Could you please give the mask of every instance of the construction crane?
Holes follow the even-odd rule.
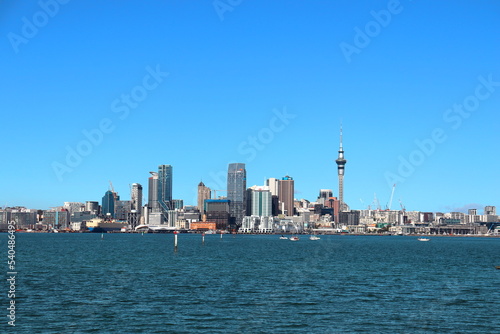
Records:
[[[396,185],[395,183],[392,188],[391,196],[388,204],[387,208],[390,212],[391,209],[394,193]]]
[[[374,193],[374,198],[373,203],[377,210],[380,211],[381,209],[380,203],[377,197],[376,193]]]
[[[109,181],[110,187],[111,192],[112,190],[113,197],[116,202],[117,199],[117,195],[114,189],[113,185],[111,181]]]

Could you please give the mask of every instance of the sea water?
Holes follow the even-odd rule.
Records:
[[[500,238],[450,237],[432,237],[429,242],[419,242],[415,236],[323,236],[315,242],[302,235],[300,241],[280,240],[278,235],[222,235],[206,235],[204,245],[200,234],[178,234],[178,249],[174,250],[174,236],[170,234],[103,234],[68,234],[16,233],[16,327],[7,325],[7,297],[3,298],[2,305],[5,315],[1,332],[24,333],[360,333],[500,333],[500,271],[494,268],[500,264]],[[7,264],[7,234],[1,234],[0,241]],[[9,285],[4,284],[5,295]]]

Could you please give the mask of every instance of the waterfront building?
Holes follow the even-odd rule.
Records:
[[[38,218],[38,210],[32,209],[28,209],[24,207],[7,207],[0,211],[0,230],[7,230],[9,222],[14,222],[17,229],[33,229],[37,228]],[[39,212],[43,213],[42,211]]]
[[[350,226],[359,225],[360,219],[360,211],[354,210],[353,210],[349,212],[344,211],[339,213],[339,220],[340,226],[336,226],[338,227],[343,226]]]
[[[202,216],[205,212],[205,208],[204,201],[211,198],[211,192],[210,188],[205,186],[206,185],[202,182],[201,181],[198,185],[198,190],[197,203],[198,209]]]
[[[7,231],[8,229],[8,225],[11,220],[11,211],[7,210],[0,210],[0,231]]]
[[[259,216],[254,215],[250,216],[245,216],[243,219],[242,225],[239,231],[247,233],[249,232],[270,233],[273,231],[274,227],[273,225],[274,221],[272,216]]]
[[[230,215],[229,213],[230,207],[230,201],[227,199],[208,199],[210,200],[205,200],[206,212],[205,211],[206,221],[212,222],[216,222],[221,229],[225,229],[228,227]]]
[[[294,182],[293,178],[288,175],[284,177],[279,181],[279,189],[278,194],[280,209],[280,213],[286,216],[294,216]]]
[[[131,211],[131,201],[116,200],[115,203],[115,213],[114,218],[118,220],[127,220],[128,215]]]
[[[340,145],[338,153],[338,158],[336,159],[336,163],[338,167],[338,183],[339,185],[338,196],[340,204],[339,205],[339,212],[346,211],[346,207],[344,203],[343,192],[344,194],[344,173],[345,165],[347,161],[344,157],[343,143],[342,140],[343,140],[342,125],[340,128]]]
[[[63,209],[61,210],[52,210],[44,211],[43,214],[43,224],[52,227],[56,229],[65,229],[70,227],[70,213],[67,209]]]
[[[246,171],[244,163],[232,163],[228,165],[227,184],[227,198],[229,201],[230,229],[237,229],[241,224],[246,212]]]
[[[133,183],[131,187],[131,210],[134,210],[140,217],[142,210],[142,206],[143,188],[141,184],[137,183]]]

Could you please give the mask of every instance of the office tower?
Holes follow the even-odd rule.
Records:
[[[183,200],[181,199],[172,199],[171,204],[171,206],[172,210],[179,209],[183,209],[184,205]]]
[[[115,202],[115,206],[114,213],[115,211],[114,217],[115,219],[120,220],[127,220],[128,215],[131,211],[131,201],[123,200],[116,200]]]
[[[115,200],[119,200],[119,196],[115,193],[110,190],[108,190],[103,197],[101,207],[102,205],[102,215],[106,217],[114,218],[115,216]]]
[[[156,172],[150,172],[151,176],[148,181],[148,207],[151,211],[152,212],[157,212],[159,211],[158,198],[158,173]]]
[[[320,191],[317,202],[320,204],[325,205],[326,202],[332,197],[333,197],[333,193],[332,190],[328,189],[320,189]]]
[[[87,201],[85,204],[85,211],[87,211],[93,214],[99,214],[99,203],[95,201]]]
[[[137,183],[133,183],[132,185],[131,192],[131,210],[135,210],[140,215],[142,208],[142,193],[143,189],[141,185]]]
[[[496,207],[494,206],[485,206],[484,210],[484,214],[487,215],[496,215]]]
[[[198,192],[197,203],[198,209],[202,216],[205,212],[205,208],[204,201],[211,198],[211,193],[210,188],[205,186],[204,182],[200,182],[198,186]]]
[[[293,178],[288,175],[279,180],[279,187],[278,196],[281,214],[288,216],[294,216],[294,182]]]
[[[268,186],[270,191],[273,196],[278,196],[279,194],[279,180],[275,178],[270,178],[266,180],[266,185]]]
[[[241,225],[244,216],[246,212],[246,172],[244,163],[232,163],[228,165],[227,188],[227,198],[230,202],[229,205],[230,227],[234,229]]]
[[[247,216],[272,216],[272,195],[268,186],[253,186],[247,190]]]
[[[205,213],[207,222],[215,222],[218,229],[227,229],[230,219],[229,215],[230,201],[226,199],[225,200],[221,199],[206,199],[205,202],[206,209]]]
[[[339,153],[337,160],[336,158],[336,163],[338,166],[339,191],[340,212],[345,211],[345,206],[343,198],[343,191],[344,171],[345,165],[347,161],[344,157],[344,153],[342,139],[342,125],[340,128],[340,145],[338,153]]]
[[[70,214],[74,212],[80,212],[85,210],[85,204],[78,202],[64,202],[63,208],[69,211],[70,213]]]
[[[167,213],[172,207],[172,182],[173,170],[171,165],[160,165],[158,168],[158,196],[157,198],[160,209],[166,218],[167,217]]]

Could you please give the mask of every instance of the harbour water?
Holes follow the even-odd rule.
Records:
[[[416,237],[400,236],[321,236],[321,240],[313,241],[304,236],[297,242],[282,240],[276,235],[220,235],[206,235],[203,245],[201,235],[183,234],[178,235],[179,248],[174,252],[173,234],[105,234],[101,240],[101,234],[53,234],[17,233],[16,238],[16,328],[9,328],[5,319],[1,332],[24,333],[352,333],[500,333],[500,271],[493,267],[500,264],[500,238],[433,237],[429,242],[419,242]],[[7,261],[7,235],[3,234],[0,240]],[[4,297],[1,308],[6,311],[7,303]]]

